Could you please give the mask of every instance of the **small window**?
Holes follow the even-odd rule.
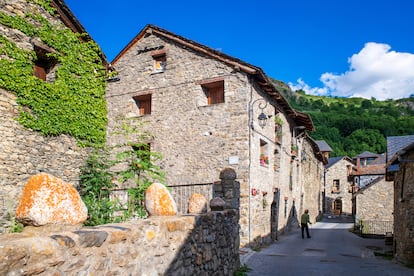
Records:
[[[151,147],[150,144],[145,143],[142,143],[132,146],[132,148],[134,152],[138,162],[146,162],[146,163],[150,162],[151,151]]]
[[[154,61],[154,72],[156,73],[160,73],[165,71],[167,62],[165,49],[160,50],[156,51],[155,51],[151,54]]]
[[[334,181],[333,179],[333,188],[332,192],[340,192],[340,181],[339,179],[335,179]]]
[[[36,55],[36,59],[34,63],[33,74],[38,78],[45,81],[53,82],[56,76],[54,74],[54,69],[57,61],[48,54],[56,52],[54,50],[42,42],[38,40],[33,40],[32,42]]]
[[[154,67],[154,71],[157,72],[164,72],[166,67],[166,57],[164,54],[163,56],[159,56],[154,58],[155,63]]]
[[[269,165],[269,156],[268,151],[269,153],[268,144],[268,143],[262,140],[260,140],[260,165],[263,166],[268,167]]]
[[[148,95],[135,96],[133,99],[138,108],[139,114],[140,115],[146,115],[151,114],[151,94],[146,94]]]
[[[34,76],[44,81],[48,81],[53,82],[53,77],[49,76],[49,73],[51,73],[55,65],[55,63],[52,59],[48,59],[37,55],[37,59],[34,64]]]
[[[211,82],[202,84],[203,89],[207,97],[207,101],[208,105],[218,104],[220,103],[224,103],[224,80],[220,80],[220,81]]]

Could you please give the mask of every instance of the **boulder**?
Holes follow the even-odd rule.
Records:
[[[177,214],[177,207],[176,203],[173,198],[166,186],[162,184],[158,183],[154,183],[148,187],[145,193],[145,205],[146,209],[150,215],[155,216],[172,216]]]
[[[190,198],[189,201],[188,212],[197,214],[204,213],[207,211],[207,202],[206,198],[202,195],[198,193],[194,193]]]
[[[64,182],[60,179],[46,173],[42,173],[30,177],[23,191],[23,193],[16,211],[16,219],[25,225],[39,226],[49,224],[59,224],[74,225],[82,223],[87,219],[87,208],[75,188],[70,184]]]

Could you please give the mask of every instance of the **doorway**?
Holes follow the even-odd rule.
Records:
[[[276,188],[274,193],[273,196],[273,201],[271,205],[271,238],[274,242],[275,241],[278,239],[278,227],[279,209],[280,193],[279,189]]]
[[[336,200],[335,198],[334,205],[334,214],[336,215],[340,215],[342,212],[342,200],[341,198],[337,198]]]

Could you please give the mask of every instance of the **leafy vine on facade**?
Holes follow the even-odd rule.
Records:
[[[39,57],[34,50],[24,50],[4,35],[0,35],[0,68],[0,87],[16,94],[20,110],[19,122],[26,127],[39,132],[46,136],[53,135],[67,134],[73,136],[83,145],[101,144],[105,142],[107,115],[105,97],[106,74],[102,59],[101,51],[93,40],[81,41],[85,34],[78,34],[66,27],[51,24],[42,14],[33,14],[27,13],[23,16],[10,15],[0,10],[0,24],[20,31],[34,40],[39,40],[54,51],[46,54],[47,58],[53,60],[56,66],[54,82],[45,81],[34,76],[34,66]],[[45,9],[51,16],[55,16],[49,1],[38,0],[29,2],[39,5]]]

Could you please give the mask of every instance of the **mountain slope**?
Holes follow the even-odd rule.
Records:
[[[386,136],[414,135],[414,97],[405,99],[380,101],[375,99],[330,97],[306,95],[302,90],[294,92],[284,83],[273,79],[274,84],[294,108],[302,112],[310,114],[315,125],[316,131],[308,134],[313,138],[317,140],[324,140],[330,145],[333,150],[330,156],[340,156],[345,155],[352,157],[364,151],[369,151],[377,153],[382,153],[386,151]]]

